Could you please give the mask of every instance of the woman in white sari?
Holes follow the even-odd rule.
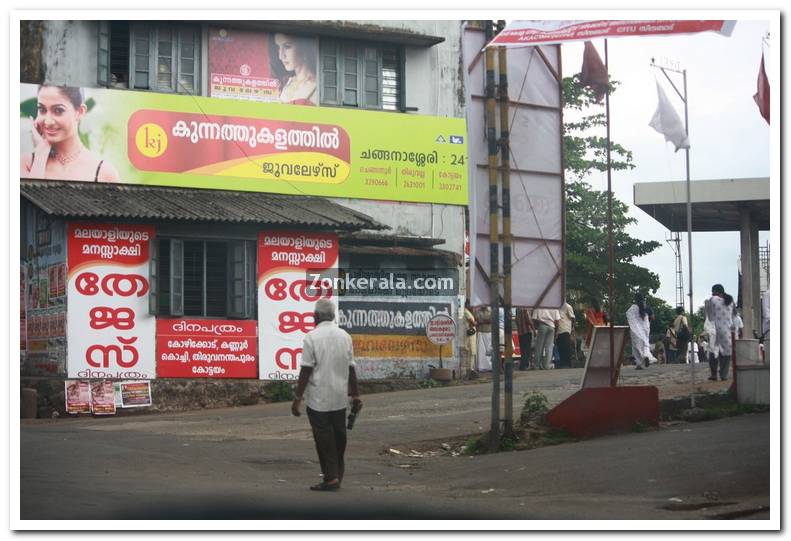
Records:
[[[632,352],[635,359],[636,369],[641,370],[643,366],[648,367],[650,362],[657,362],[650,350],[651,346],[649,337],[650,331],[650,323],[644,297],[641,293],[636,293],[634,299],[634,304],[626,311],[626,316],[629,327],[632,347]]]

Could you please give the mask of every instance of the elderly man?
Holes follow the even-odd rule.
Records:
[[[339,489],[344,475],[344,456],[346,445],[346,418],[347,394],[351,395],[354,409],[359,410],[362,406],[358,393],[352,342],[350,335],[335,324],[335,305],[327,299],[320,299],[314,307],[315,328],[307,334],[304,340],[300,374],[292,408],[293,415],[300,416],[300,405],[303,400],[303,393],[307,390],[307,411],[324,480],[309,489],[319,491],[333,491]]]

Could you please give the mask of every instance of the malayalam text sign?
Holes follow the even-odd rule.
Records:
[[[313,287],[313,282],[307,279],[307,271],[337,268],[339,249],[337,234],[332,233],[278,232],[260,232],[258,240],[258,321],[261,338],[259,342],[259,380],[297,380],[304,336],[315,327],[313,312],[316,301],[323,298],[335,301],[333,288]]]
[[[256,360],[256,322],[245,320],[207,320],[157,319],[157,377],[192,378],[208,377],[229,378],[255,378],[257,369]]]
[[[95,157],[117,170],[122,183],[264,192],[272,193],[466,205],[468,200],[466,123],[464,119],[327,107],[306,107],[298,105],[103,89],[88,89],[85,95],[93,105],[81,120],[80,129],[93,148],[103,151]],[[21,84],[21,150],[28,158],[34,146],[35,115],[38,85]],[[22,178],[46,178],[46,173],[30,173],[22,170]],[[93,171],[89,178],[72,178],[67,171],[59,174],[71,180],[95,181]]]
[[[151,379],[155,377],[154,347],[155,329],[155,317],[149,314],[149,244],[154,235],[154,226],[95,223],[68,222],[68,262],[67,291],[68,311],[66,317],[69,378]]]

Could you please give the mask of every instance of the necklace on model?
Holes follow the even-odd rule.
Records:
[[[82,151],[81,145],[76,151],[69,154],[64,154],[58,153],[56,149],[53,147],[50,152],[50,156],[56,159],[61,165],[65,165],[72,162],[78,158]]]

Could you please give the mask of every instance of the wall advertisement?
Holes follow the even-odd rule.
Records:
[[[209,72],[209,95],[213,97],[248,100],[262,102],[278,102],[305,105],[317,105],[319,93],[317,83],[318,57],[318,39],[279,33],[272,33],[226,28],[209,28],[208,58]]]
[[[154,226],[71,222],[67,224],[68,250],[67,296],[69,309],[66,322],[68,346],[68,376],[75,378],[151,379],[155,377],[155,317],[149,314],[149,244],[154,235]]]
[[[315,327],[313,312],[315,302],[321,298],[335,299],[333,288],[313,288],[307,277],[307,270],[337,269],[339,248],[337,235],[329,233],[277,232],[265,232],[258,235],[258,321],[260,338],[259,345],[259,380],[297,380],[304,336]]]
[[[219,378],[255,378],[257,373],[256,321],[240,320],[207,320],[157,319],[157,377],[190,378],[214,377]]]
[[[248,103],[250,101],[92,88],[84,93],[91,106],[79,123],[80,132],[104,172],[117,171],[121,183],[252,191],[288,194],[466,205],[467,201],[467,157],[466,124],[464,119],[327,107],[305,107],[279,103]],[[21,145],[23,156],[22,178],[46,178],[46,171],[33,166],[35,150],[45,143],[57,144],[57,134],[40,133],[42,119],[37,116],[38,85],[21,84]],[[65,177],[77,181],[100,180],[95,168],[76,168]]]

